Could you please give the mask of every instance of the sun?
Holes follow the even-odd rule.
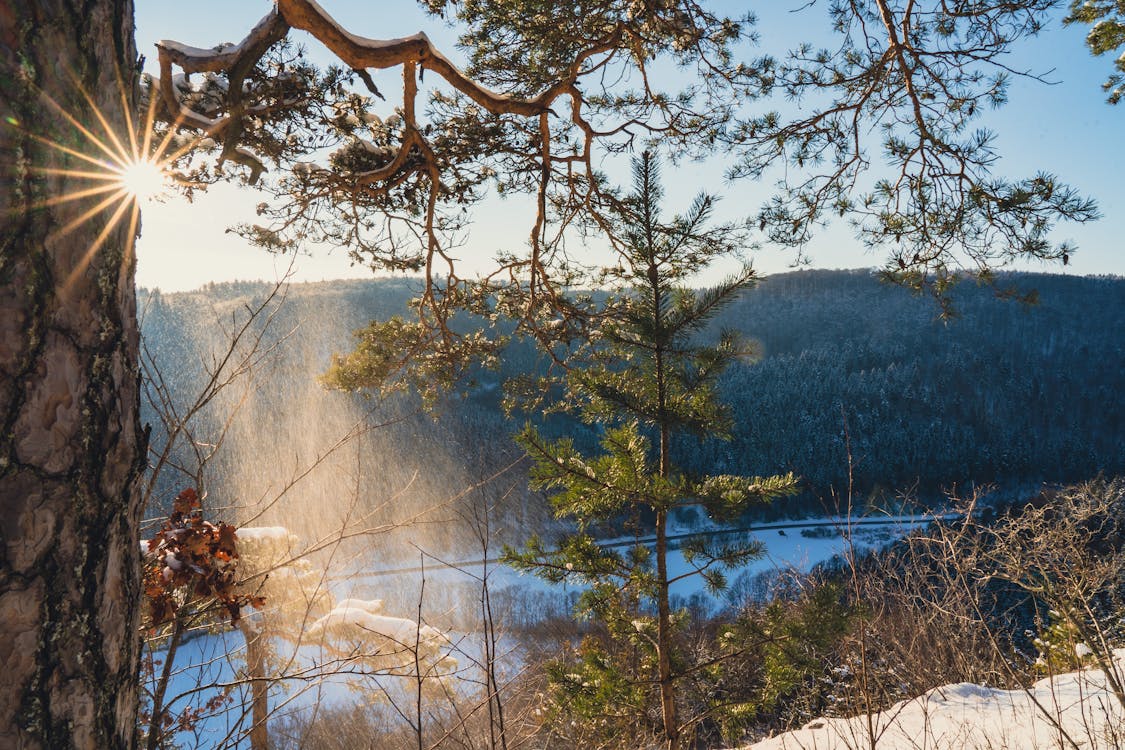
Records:
[[[112,169],[118,175],[120,187],[134,200],[138,202],[150,202],[164,194],[168,186],[168,177],[161,164],[157,161],[143,158],[135,158],[130,160],[122,166],[116,166]]]
[[[69,178],[73,184],[64,193],[47,196],[30,207],[38,208],[79,201],[88,205],[79,215],[54,231],[53,237],[63,237],[91,220],[102,224],[95,238],[65,278],[62,288],[67,289],[89,266],[94,257],[111,237],[113,230],[123,222],[128,226],[125,259],[132,257],[142,206],[170,193],[180,179],[171,166],[180,158],[191,153],[206,133],[186,140],[176,138],[181,122],[179,115],[160,138],[154,129],[158,99],[157,92],[151,91],[146,111],[136,121],[123,79],[118,80],[124,127],[113,127],[107,114],[101,111],[89,93],[76,83],[76,87],[88,106],[82,119],[62,106],[45,92],[38,92],[43,101],[73,127],[75,134],[91,149],[57,141],[36,131],[35,127],[8,116],[0,121],[0,127],[13,127],[70,160],[69,167],[29,164],[30,171]]]

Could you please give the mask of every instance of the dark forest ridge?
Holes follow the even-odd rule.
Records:
[[[1125,280],[1119,277],[1082,277],[1040,274],[1004,274],[999,284],[1038,290],[1041,303],[1031,306],[995,298],[992,290],[966,284],[956,291],[959,318],[943,323],[933,302],[877,281],[869,271],[806,270],[772,276],[722,312],[714,327],[734,327],[761,343],[762,360],[733,366],[723,379],[723,395],[737,418],[732,441],[675,445],[679,463],[689,469],[758,474],[792,471],[802,477],[805,494],[766,513],[780,517],[822,512],[828,498],[846,489],[845,421],[855,463],[855,481],[861,498],[890,504],[896,491],[911,489],[926,497],[954,485],[996,483],[1013,488],[1125,472]],[[350,332],[373,318],[401,314],[417,283],[407,278],[293,284],[275,326],[275,334],[294,330],[289,341],[305,354],[285,359],[267,375],[274,391],[283,392],[281,381],[318,376],[331,354],[351,348]],[[498,373],[482,372],[463,398],[448,401],[439,427],[421,417],[409,425],[416,438],[439,444],[468,462],[494,456],[489,465],[512,456],[510,437],[522,420],[505,421],[498,404],[502,379],[538,366],[531,348],[515,346]],[[185,342],[203,352],[200,332],[271,288],[262,281],[214,284],[192,293],[141,292],[145,337],[154,351]],[[588,445],[598,438],[592,427],[560,419],[547,428]],[[753,424],[738,417],[755,413]]]

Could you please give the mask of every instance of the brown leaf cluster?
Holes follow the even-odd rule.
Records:
[[[149,540],[144,577],[144,591],[149,608],[150,624],[154,627],[173,620],[182,606],[188,602],[210,601],[215,603],[233,623],[239,620],[242,607],[248,604],[257,608],[264,606],[264,598],[236,592],[238,552],[236,526],[224,523],[215,524],[204,520],[201,501],[195,489],[187,487],[174,499],[172,511],[154,538]]]

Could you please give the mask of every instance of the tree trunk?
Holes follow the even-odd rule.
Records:
[[[664,734],[668,750],[675,750],[679,745],[678,719],[676,710],[674,677],[672,671],[672,632],[669,577],[667,564],[668,550],[667,530],[668,510],[661,506],[656,512],[655,529],[656,536],[655,551],[657,570],[657,653],[659,688]],[[652,229],[656,218],[646,213],[650,203],[645,200],[647,241],[649,257],[648,278],[651,285],[654,329],[657,341],[654,353],[658,408],[657,421],[659,428],[659,476],[667,481],[671,475],[670,443],[671,439],[671,421],[667,410],[668,396],[664,341],[665,335],[663,289],[657,266]]]
[[[47,199],[85,189],[99,183],[50,171],[64,169],[96,171],[102,168],[41,140],[106,161],[105,155],[51,105],[52,101],[109,143],[83,95],[84,88],[123,142],[128,143],[123,107],[134,102],[135,61],[132,0],[0,2],[0,475],[0,748],[132,748],[136,744],[139,578],[137,533],[140,508],[136,484],[143,465],[145,441],[138,423],[137,334],[129,205],[107,231],[118,205],[109,205],[65,233],[67,225],[99,204],[103,195],[44,206]]]
[[[667,512],[662,509],[657,512],[656,529],[657,595],[658,617],[657,650],[659,686],[663,725],[667,749],[677,748],[679,743],[674,680],[672,672],[672,630],[667,561]]]
[[[268,750],[269,745],[268,722],[269,717],[268,694],[269,685],[266,674],[267,652],[268,647],[264,629],[260,629],[250,624],[245,617],[238,623],[245,641],[246,652],[247,676],[250,680],[251,700],[251,718],[252,722],[249,734],[252,750]]]

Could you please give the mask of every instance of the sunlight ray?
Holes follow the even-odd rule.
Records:
[[[106,184],[77,191],[72,191],[33,203],[30,208],[34,210],[62,204],[100,195],[111,192],[123,191],[120,180],[116,179]]]
[[[126,162],[129,160],[130,151],[124,145],[89,92],[76,81],[77,87],[82,94],[96,118],[112,144],[117,150],[118,160]],[[132,124],[127,106],[124,111],[127,127],[131,132]],[[134,140],[132,134],[129,140]],[[131,153],[136,153],[135,147]]]
[[[84,254],[77,265],[68,276],[61,290],[64,295],[70,290],[77,279],[89,266],[93,258],[105,243],[109,235],[120,221],[125,210],[131,205],[136,205],[136,201],[120,201],[114,213]]]
[[[128,193],[122,188],[118,187],[116,191],[111,195],[79,216],[73,219],[60,229],[56,230],[49,235],[49,239],[56,239],[64,237],[80,225],[102,211],[116,201],[121,201]]]
[[[28,165],[28,171],[37,175],[68,179],[63,191],[54,190],[45,199],[0,212],[8,215],[85,201],[71,210],[78,214],[70,218],[58,217],[64,224],[50,231],[47,241],[56,241],[69,235],[87,222],[94,221],[97,234],[68,275],[60,290],[67,293],[101,250],[125,221],[129,230],[122,248],[126,264],[134,262],[142,201],[160,194],[175,178],[166,171],[174,160],[196,148],[202,137],[191,139],[169,159],[168,151],[179,145],[176,136],[183,119],[179,116],[160,137],[153,128],[159,103],[154,90],[145,108],[133,112],[130,108],[129,97],[119,71],[118,82],[124,132],[113,124],[118,114],[101,110],[93,96],[71,75],[82,101],[84,124],[75,113],[67,112],[58,100],[40,90],[38,96],[45,106],[61,117],[58,141],[33,129],[34,125],[6,118],[0,126],[16,128],[27,138],[55,155],[55,165],[48,156],[42,164]],[[70,131],[61,125],[63,121],[75,130]],[[143,134],[136,131],[139,126],[144,128]]]
[[[165,154],[166,145],[171,142],[178,130],[185,120],[185,116],[182,113],[178,114],[174,123],[168,130],[157,152],[164,155],[164,162],[170,162],[174,161],[197,147],[201,140],[205,137],[212,137],[214,134],[205,131],[200,135],[193,136],[188,142],[169,154]]]
[[[152,144],[156,110],[159,100],[159,94],[155,80],[153,78],[149,94],[149,101],[146,110],[142,142],[140,153],[149,154]],[[165,146],[175,134],[177,128],[174,126],[169,128],[168,133],[162,140],[155,153],[159,158],[165,154]],[[123,98],[123,107],[125,103]]]
[[[121,71],[118,66],[115,70],[120,97],[121,107],[123,113],[126,121],[126,129],[130,146],[129,153],[134,155],[141,154],[148,154],[147,145],[147,140],[143,149],[138,148],[137,136],[135,126],[132,115],[132,109],[129,105],[126,93],[126,88],[121,76]],[[151,121],[146,118],[145,122],[146,132],[151,125]],[[150,95],[150,104],[152,99]]]
[[[169,128],[162,138],[154,153],[159,157],[162,163],[166,164],[174,161],[194,148],[201,139],[197,137],[193,138],[185,145],[178,148],[171,153],[168,153],[168,148],[172,143],[178,131],[177,128],[181,120],[178,119],[175,126]],[[151,126],[146,131],[146,139],[150,139]]]
[[[89,155],[32,132],[25,129],[25,132],[33,139],[60,152],[74,157],[94,165],[100,168],[105,169],[110,166],[103,160]]]
[[[89,142],[97,147],[113,161],[119,163],[121,162],[121,155],[117,154],[90,130],[63,108],[51,97],[45,93],[41,93],[41,97],[66,120],[87,138]],[[100,120],[102,116],[95,106],[95,113]],[[84,91],[82,96],[88,96]]]
[[[120,178],[116,178],[104,181],[103,184],[96,185],[78,190],[74,190],[31,204],[31,208],[44,208],[63,204],[87,198],[91,198],[119,191],[124,191],[124,187],[120,183]]]
[[[72,169],[31,165],[27,168],[30,171],[43,174],[73,177],[101,181],[116,181],[120,178],[113,172],[104,171],[98,172]]]

